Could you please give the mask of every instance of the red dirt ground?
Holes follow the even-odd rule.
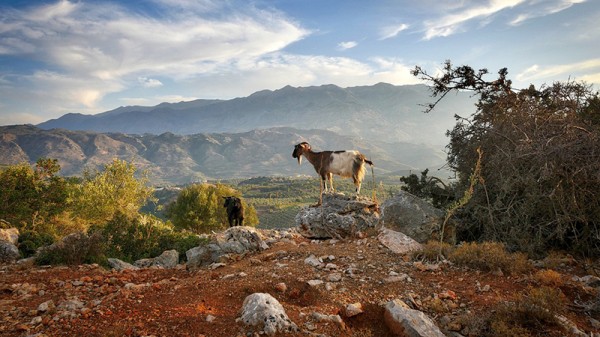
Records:
[[[39,267],[5,266],[0,272],[0,335],[8,337],[15,336],[195,336],[225,337],[244,336],[257,336],[260,329],[246,326],[237,321],[245,297],[256,292],[270,293],[282,304],[288,316],[301,329],[297,336],[306,336],[309,330],[313,335],[342,336],[392,336],[383,319],[383,304],[392,299],[401,299],[424,312],[441,326],[442,317],[450,316],[454,330],[466,327],[457,318],[461,316],[479,317],[485,315],[495,303],[511,300],[531,287],[539,286],[531,275],[510,276],[479,272],[442,263],[437,270],[428,270],[404,257],[395,254],[379,244],[375,237],[359,240],[311,242],[299,239],[295,242],[279,242],[263,252],[228,262],[226,266],[215,269],[204,268],[196,271],[188,271],[183,267],[171,270],[157,269],[116,272],[95,265],[43,268]],[[571,280],[573,274],[585,274],[574,261],[561,272],[561,288],[569,303],[588,301],[595,296],[594,290]],[[331,261],[343,276],[341,282],[331,282],[329,291],[324,284],[314,287],[307,284],[307,280],[318,279],[326,281],[331,271],[315,268],[303,262],[312,254],[318,257],[334,257]],[[39,304],[51,300],[57,305],[69,298],[76,298],[84,303],[86,309],[74,311],[72,316],[62,317],[59,311],[37,312]],[[588,334],[594,330],[585,313],[567,310],[565,316]],[[345,327],[332,322],[314,322],[310,315],[314,312],[330,315],[339,314],[343,319]],[[342,309],[348,304],[361,302],[364,312],[354,317],[346,317]],[[547,327],[539,336],[564,336],[559,327]],[[385,283],[391,272],[409,276],[410,280]],[[275,286],[284,282],[287,289],[281,291]],[[490,291],[481,291],[488,284]],[[206,321],[210,314],[215,320]]]

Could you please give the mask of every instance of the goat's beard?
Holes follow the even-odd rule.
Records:
[[[302,160],[302,156],[300,154],[298,157],[298,165],[301,165]]]

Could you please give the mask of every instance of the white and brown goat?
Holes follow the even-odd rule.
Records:
[[[364,155],[355,150],[331,151],[313,152],[310,145],[306,141],[295,145],[292,156],[298,160],[299,166],[302,161],[302,156],[305,156],[309,162],[313,165],[316,171],[321,176],[321,194],[328,189],[327,182],[329,181],[330,188],[334,192],[333,181],[333,174],[346,178],[352,177],[356,190],[356,195],[360,194],[361,185],[366,172],[365,163],[373,166],[373,162],[366,159]]]

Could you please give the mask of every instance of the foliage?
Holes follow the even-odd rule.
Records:
[[[400,181],[405,184],[402,188],[402,190],[406,191],[420,198],[428,201],[438,208],[446,208],[455,198],[454,185],[447,185],[440,179],[436,177],[428,177],[427,175],[430,170],[426,169],[421,172],[421,176],[419,177],[415,174],[411,174],[407,176],[400,177]]]
[[[115,158],[111,163],[104,166],[104,170],[92,172],[88,171],[84,172],[83,182],[76,187],[71,196],[71,200],[74,215],[92,224],[103,224],[112,219],[118,213],[131,217],[135,217],[141,207],[145,204],[147,200],[152,199],[153,189],[147,185],[149,179],[144,175],[139,179],[135,177],[136,170],[135,165]]]
[[[20,230],[42,230],[49,231],[44,227],[51,227],[51,221],[53,217],[63,212],[66,208],[68,186],[65,179],[56,175],[60,169],[56,159],[39,158],[34,168],[25,163],[10,166],[0,171],[0,217]]]
[[[471,242],[469,243],[463,243],[451,251],[448,257],[450,261],[460,265],[484,271],[495,271],[500,270],[506,273],[513,274],[523,273],[531,268],[526,255],[522,253],[512,253],[508,252],[502,243],[494,242],[487,242],[479,243]]]
[[[24,258],[26,258],[34,255],[39,248],[47,246],[54,242],[54,237],[47,233],[43,232],[39,232],[30,230],[27,230],[19,234],[18,243],[18,247],[21,254]]]
[[[223,196],[234,196],[241,197],[239,192],[228,186],[221,184],[194,184],[183,189],[178,196],[176,201],[168,205],[166,212],[167,217],[171,220],[176,228],[181,229],[188,230],[198,234],[205,233],[226,228],[227,224],[227,217],[225,208],[223,206]],[[242,203],[245,211],[244,225],[249,226],[255,226],[258,222],[256,211],[253,206],[249,206],[242,197]]]
[[[179,253],[181,257],[187,250],[200,244],[201,240],[198,236],[190,233],[176,232],[171,224],[166,224],[156,217],[148,215],[139,215],[134,217],[130,217],[122,213],[118,213],[109,222],[102,226],[92,227],[91,231],[101,236],[105,243],[105,255],[109,257],[120,259],[124,261],[133,262],[138,259],[156,257],[166,250],[176,249]]]
[[[41,248],[36,257],[36,264],[41,265],[57,265],[61,264],[70,265],[77,265],[87,263],[103,263],[106,259],[104,252],[104,243],[102,237],[96,233],[88,234],[79,232],[71,234],[65,237],[60,241],[48,246]]]
[[[460,189],[466,189],[478,156],[476,149],[480,147],[484,154],[481,164],[481,174],[484,184],[477,185],[468,204],[455,215],[461,220],[457,233],[459,240],[502,241],[512,248],[538,255],[553,248],[566,249],[596,256],[600,253],[600,197],[597,192],[600,188],[600,107],[598,94],[585,84],[573,83],[557,83],[537,89],[532,86],[524,90],[512,90],[507,70],[501,69],[496,80],[488,81],[483,78],[489,73],[485,68],[477,71],[467,66],[453,67],[447,60],[441,76],[433,77],[417,67],[412,73],[433,84],[433,95],[440,98],[427,109],[431,109],[451,90],[471,90],[480,95],[476,113],[468,117],[456,116],[457,124],[449,133],[448,164],[458,173]]]
[[[537,331],[551,325],[558,325],[557,315],[565,311],[566,303],[565,297],[560,289],[544,286],[542,287],[529,289],[528,294],[520,294],[514,303],[508,303],[497,305],[493,314],[487,318],[489,327],[487,332],[482,334],[484,336],[528,336],[536,335]]]

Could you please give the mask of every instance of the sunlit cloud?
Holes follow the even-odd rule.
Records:
[[[600,72],[600,58],[596,58],[576,63],[569,64],[555,65],[547,66],[543,67],[536,64],[531,66],[522,72],[516,75],[516,79],[520,81],[530,81],[541,80],[556,77],[561,77],[565,79],[572,77],[580,77],[583,81],[583,78],[592,79],[591,83],[598,83],[596,75],[590,75],[590,72]]]
[[[280,50],[290,44],[306,37],[311,33],[278,12],[257,9],[251,6],[230,6],[218,15],[203,15],[205,11],[214,10],[227,2],[215,1],[183,1],[155,0],[170,11],[171,16],[159,17],[150,17],[107,2],[74,2],[64,0],[48,5],[30,7],[26,10],[11,10],[0,14],[0,54],[18,56],[34,61],[44,66],[33,75],[26,75],[14,80],[22,84],[29,82],[30,86],[21,85],[21,90],[31,90],[29,97],[46,101],[44,111],[89,110],[96,108],[104,96],[140,84],[146,87],[156,87],[162,84],[155,76],[169,77],[178,80],[184,79],[242,62],[247,58],[253,59]],[[48,88],[46,93],[36,88]]]
[[[470,21],[478,19],[482,20],[503,10],[514,7],[524,2],[526,0],[491,0],[483,4],[477,1],[473,2],[468,2],[468,5],[459,9],[454,13],[432,20],[425,21],[425,32],[424,39],[429,40],[438,37],[444,37],[449,36],[463,30],[465,25]]]
[[[401,25],[387,26],[381,29],[380,34],[379,40],[384,40],[389,39],[395,37],[401,32],[409,28],[409,25],[405,24],[399,24]]]
[[[339,50],[345,50],[353,48],[357,46],[359,44],[355,41],[347,41],[345,42],[341,42],[337,45]]]

